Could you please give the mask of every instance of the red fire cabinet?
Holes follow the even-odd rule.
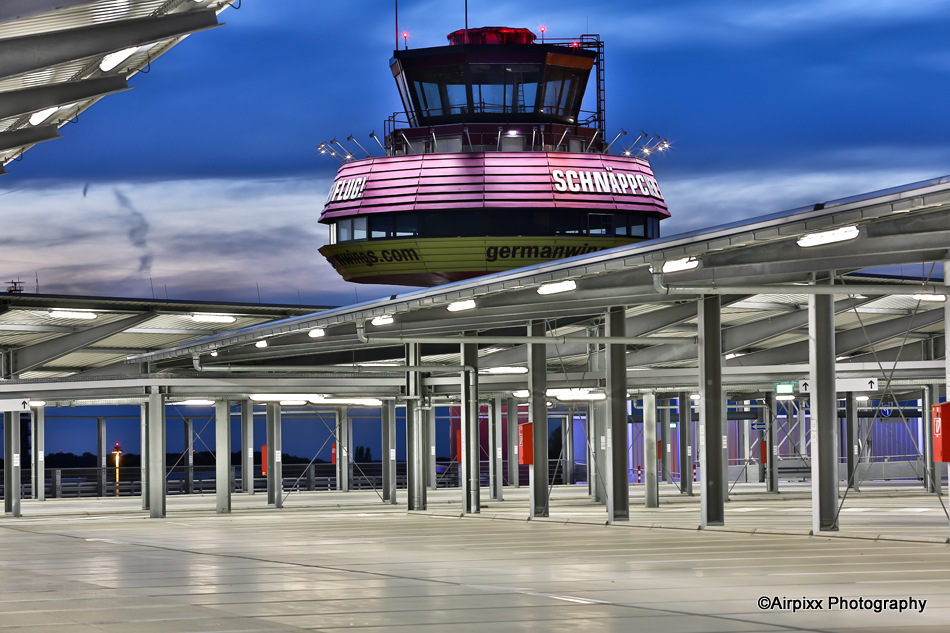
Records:
[[[950,462],[950,432],[944,433],[942,421],[945,420],[950,424],[950,402],[939,403],[932,405],[932,420],[933,458],[935,462]]]
[[[533,423],[527,423],[518,425],[518,463],[521,465],[529,465],[533,464]]]
[[[331,443],[331,463],[336,465],[337,461],[337,444],[335,443]]]

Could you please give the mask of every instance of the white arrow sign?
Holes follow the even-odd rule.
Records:
[[[18,398],[16,399],[0,399],[0,411],[4,412],[23,411],[30,411],[29,402],[28,398]]]
[[[869,378],[861,378],[837,379],[835,385],[835,389],[837,393],[848,392],[870,392],[877,391],[879,380],[875,377]],[[799,380],[799,393],[811,393],[811,380]]]

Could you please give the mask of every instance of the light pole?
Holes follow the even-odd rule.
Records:
[[[119,442],[116,443],[112,452],[114,456],[115,460],[115,464],[116,472],[115,478],[116,496],[119,497],[120,465],[120,457],[123,452]]]

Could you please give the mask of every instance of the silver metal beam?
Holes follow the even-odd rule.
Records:
[[[107,428],[107,420],[103,417],[97,418],[97,495],[101,498],[106,496],[107,478],[107,440],[106,436]]]
[[[185,417],[183,420],[184,442],[184,466],[185,470],[184,485],[184,494],[193,494],[194,490],[194,438],[195,440],[193,418]]]
[[[130,327],[154,317],[154,313],[143,313],[100,325],[81,330],[77,332],[14,350],[12,354],[12,374],[18,374],[42,366],[47,363],[124,331]]]
[[[661,407],[659,410],[659,428],[660,436],[659,440],[660,454],[660,467],[661,465],[660,476],[661,480],[668,483],[672,483],[671,462],[672,457],[671,452],[671,400],[667,399],[661,401]]]
[[[63,30],[0,40],[0,77],[9,77],[88,57],[100,55],[188,34],[220,26],[213,10],[168,14],[163,16],[106,22],[93,26]]]
[[[643,394],[643,433],[644,485],[645,507],[650,508],[659,507],[657,460],[657,403],[655,393]]]
[[[426,493],[426,456],[427,436],[423,417],[425,412],[419,408],[418,403],[423,394],[422,375],[416,372],[406,374],[406,404],[407,490],[408,510],[425,510],[427,506]],[[414,343],[406,345],[406,365],[413,366],[421,363],[420,346]]]
[[[382,502],[394,505],[397,503],[396,496],[396,428],[395,421],[396,417],[395,400],[383,401],[381,413],[382,477]]]
[[[31,472],[32,476],[31,487],[33,499],[40,501],[45,501],[45,407],[39,407],[33,410],[31,418],[31,433],[32,465]]]
[[[280,403],[270,402],[267,405],[266,421],[268,432],[268,502],[278,509],[282,508],[283,497],[282,478],[282,424]]]
[[[61,106],[93,98],[130,90],[126,78],[118,76],[108,76],[79,81],[53,84],[2,93],[4,98],[0,102],[0,119],[17,117],[49,108]]]
[[[461,431],[462,447],[460,481],[463,497],[463,512],[467,514],[480,513],[480,479],[479,410],[477,372],[478,363],[477,346],[474,342],[460,345],[461,365],[472,368],[470,372],[464,370],[460,373]]]
[[[4,411],[3,415],[4,437],[4,503],[5,513],[17,517],[21,517],[21,501],[20,428],[20,411]]]
[[[0,133],[0,151],[11,150],[55,139],[60,138],[60,134],[56,125],[39,125]]]
[[[542,341],[545,337],[545,325],[543,321],[531,321],[528,326],[528,335],[538,341],[530,344],[528,357],[529,379],[529,421],[532,425],[533,461],[529,469],[530,477],[530,518],[549,517],[548,435],[546,385],[546,349]]]
[[[241,466],[242,492],[249,494],[254,494],[255,463],[254,457],[255,453],[254,438],[254,403],[247,399],[242,399],[240,403],[241,433]]]
[[[859,490],[860,483],[858,479],[857,468],[859,460],[859,429],[858,412],[854,392],[846,392],[845,397],[845,433],[847,484],[848,488]]]
[[[498,501],[503,501],[504,464],[503,457],[503,445],[505,437],[503,432],[504,400],[497,396],[491,402],[489,410],[490,414],[489,423],[489,461],[491,466],[490,471],[490,481],[491,499]]]
[[[814,534],[824,531],[838,530],[837,519],[838,478],[837,465],[837,429],[838,423],[836,394],[834,314],[831,296],[818,294],[809,296],[809,346],[811,391],[810,396],[811,436],[812,526]],[[828,278],[815,283],[831,283]]]
[[[725,483],[722,479],[723,465],[722,453],[723,405],[721,355],[721,326],[720,303],[717,295],[703,297],[699,301],[699,323],[700,345],[699,371],[700,375],[700,407],[699,440],[701,459],[701,527],[724,525],[724,499]]]
[[[508,445],[508,481],[509,485],[515,488],[520,488],[518,433],[519,422],[518,407],[518,401],[512,397],[508,397],[506,405],[507,441]]]
[[[148,478],[149,509],[151,518],[164,518],[166,514],[166,449],[165,426],[165,409],[163,397],[158,388],[151,388],[148,397],[148,413],[147,417],[148,437]]]
[[[689,392],[679,392],[678,397],[678,407],[679,417],[678,428],[679,432],[680,478],[680,493],[693,496],[693,465],[694,461],[692,435],[692,403]]]
[[[215,463],[216,485],[216,513],[221,514],[231,513],[231,433],[230,406],[227,401],[217,401],[215,405]]]
[[[140,405],[140,472],[142,503],[142,510],[149,510],[150,501],[149,488],[149,471],[148,467],[149,461],[148,436],[149,430],[148,426],[149,406],[147,402]]]
[[[609,478],[607,503],[608,523],[630,520],[629,506],[628,443],[629,439],[627,409],[625,346],[621,344],[607,344],[606,349],[606,365],[607,453]],[[623,338],[625,321],[623,308],[615,307],[608,310],[605,321],[605,334],[611,338]],[[655,409],[655,395],[644,395],[644,410],[651,398]],[[654,459],[654,477],[657,463]],[[656,448],[654,443],[654,458]]]

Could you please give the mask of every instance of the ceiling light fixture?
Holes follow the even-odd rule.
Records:
[[[382,405],[382,401],[375,398],[362,398],[358,397],[348,398],[338,398],[319,395],[308,398],[309,402],[316,405],[323,404],[335,404],[355,406],[377,407]]]
[[[314,328],[309,331],[308,336],[311,338],[319,338],[325,336],[326,333],[324,329],[320,328]]]
[[[100,70],[104,72],[109,72],[117,67],[133,55],[138,49],[138,47],[131,47],[105,55],[99,65]]]
[[[394,316],[387,314],[375,317],[371,320],[371,324],[375,326],[382,326],[391,325],[394,321]]]
[[[797,397],[793,394],[779,394],[777,395],[776,396],[776,400],[781,401],[794,401]]]
[[[203,323],[233,323],[237,320],[234,316],[219,314],[195,313],[191,315],[191,319],[196,322]]]
[[[661,268],[662,273],[674,273],[693,269],[699,266],[699,260],[695,257],[680,258],[682,259],[671,260],[664,262]]]
[[[46,405],[46,401],[40,400],[30,400],[28,405],[32,408],[38,408],[45,407]]]
[[[190,399],[174,402],[168,403],[173,405],[190,406],[211,406],[215,404],[215,401],[207,399]]]
[[[859,228],[852,225],[821,232],[804,235],[797,239],[797,244],[801,247],[806,248],[845,241],[857,238],[859,234]]]
[[[575,290],[576,288],[576,282],[573,280],[567,280],[563,281],[543,284],[537,288],[538,294],[545,295],[553,294]]]
[[[318,394],[275,393],[262,393],[258,394],[249,394],[249,399],[255,402],[276,402],[296,400],[305,400],[310,401],[313,399],[323,397]]]
[[[34,126],[40,125],[56,112],[59,108],[55,106],[33,113],[29,119],[29,123]]]
[[[527,367],[512,366],[500,366],[494,367],[480,369],[478,373],[494,375],[512,375],[527,374],[529,370]]]
[[[95,319],[99,316],[95,312],[63,310],[55,309],[48,312],[48,316],[52,318],[69,319],[91,320]]]
[[[531,396],[529,390],[516,390],[512,392],[512,396],[516,398],[527,398]]]
[[[452,312],[456,312],[470,310],[476,308],[476,302],[472,299],[467,299],[450,303],[447,307],[448,311]]]
[[[268,344],[266,340],[260,340],[255,343],[255,347],[258,348],[264,348],[268,347]]]
[[[911,297],[918,301],[938,302],[942,302],[946,301],[946,295],[930,294],[916,294]]]

